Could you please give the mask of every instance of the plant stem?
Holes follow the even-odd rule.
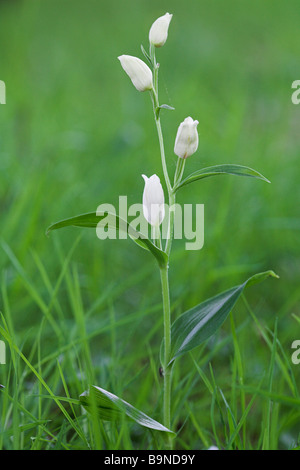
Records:
[[[155,235],[154,240],[156,246],[160,249],[162,249],[161,236],[160,227],[158,226],[156,227],[154,227],[154,231]]]
[[[168,271],[168,267],[160,269],[160,273],[162,290],[163,303],[164,321],[164,352],[163,363],[164,385],[164,401],[163,410],[164,420],[164,424],[169,430],[171,425],[171,367],[168,365],[171,358],[170,356],[171,352],[171,330],[170,299],[169,290]]]
[[[172,187],[171,185],[167,167],[166,162],[164,146],[163,136],[160,119],[160,112],[158,94],[158,76],[159,64],[156,63],[155,48],[152,43],[150,45],[150,57],[152,62],[153,68],[153,89],[151,92],[151,96],[153,104],[153,108],[155,120],[159,141],[161,157],[163,169],[164,176],[169,196],[170,197],[172,191]]]
[[[171,358],[171,320],[170,299],[168,273],[168,265],[160,269],[160,274],[162,290],[164,327],[164,346],[163,369],[164,384],[163,391],[163,421],[165,426],[171,430],[171,366],[168,365]],[[155,121],[159,142],[162,165],[164,177],[167,188],[169,199],[169,208],[175,203],[175,195],[170,180],[167,167],[162,129],[160,119],[160,112],[158,94],[158,70],[159,66],[156,62],[154,45],[150,45],[150,55],[153,66],[154,82],[153,90],[151,92],[151,96]],[[169,232],[165,250],[169,257],[173,236],[174,218],[174,211],[169,211]],[[168,446],[172,450],[172,439],[169,437]]]
[[[177,184],[179,184],[182,178],[185,166],[186,159],[180,158],[178,157],[175,174],[174,177],[174,183],[173,190],[175,190]]]
[[[157,111],[157,110],[159,106],[158,98],[156,90],[152,90],[151,95],[153,104],[153,108],[155,120],[159,142],[163,171],[166,184],[169,196],[169,198],[172,191],[172,187],[171,185],[167,167],[164,146],[163,135],[161,125],[159,111]]]
[[[165,250],[169,258],[172,244],[174,227],[174,222],[175,212],[174,214],[175,206],[174,208],[175,204],[176,201],[174,192],[173,194],[172,192],[169,198],[169,214],[168,235]]]

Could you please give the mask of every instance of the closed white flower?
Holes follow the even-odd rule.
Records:
[[[153,89],[153,81],[152,72],[150,68],[140,59],[136,57],[127,55],[122,55],[118,57],[120,61],[122,67],[127,74],[130,78],[133,84],[137,90],[142,92],[145,91]]]
[[[200,123],[196,120],[194,120],[190,117],[187,117],[180,125],[178,129],[175,141],[174,152],[178,157],[185,159],[195,153],[198,147],[198,138],[197,125]]]
[[[168,13],[165,14],[165,15],[158,18],[152,25],[149,32],[149,39],[150,43],[157,47],[160,47],[164,45],[167,39],[168,35],[168,31],[169,25],[173,15]]]
[[[143,195],[143,212],[144,216],[148,223],[154,226],[159,226],[162,222],[164,218],[165,214],[164,203],[164,194],[163,189],[158,176],[155,174],[149,178],[145,175],[142,176],[145,182],[145,185]]]

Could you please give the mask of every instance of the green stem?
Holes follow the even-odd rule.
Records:
[[[169,258],[170,255],[173,237],[174,228],[175,208],[176,198],[174,189],[178,183],[179,184],[182,178],[184,170],[185,164],[185,159],[178,158],[174,178],[174,186],[172,191],[169,197],[169,231],[165,250]]]
[[[153,104],[153,108],[155,120],[159,142],[163,171],[166,184],[169,196],[169,198],[172,191],[172,187],[171,185],[167,167],[165,154],[163,136],[162,129],[160,119],[160,115],[159,111],[157,111],[159,108],[159,104],[156,90],[152,90],[151,92],[151,96]]]
[[[162,290],[163,303],[164,321],[164,352],[163,363],[164,385],[164,404],[163,409],[164,421],[164,425],[169,429],[171,429],[171,367],[167,365],[170,363],[171,345],[171,328],[170,301],[169,290],[168,271],[168,267],[160,269],[160,273]]]
[[[175,190],[176,185],[179,184],[182,178],[185,166],[186,159],[180,158],[178,157],[175,174],[174,177],[174,183],[173,190]]]
[[[155,233],[154,241],[156,246],[160,249],[162,249],[161,235],[160,228],[161,227],[157,226],[155,227],[154,228],[154,235]]]
[[[164,327],[164,346],[163,369],[164,382],[163,393],[163,421],[165,426],[171,430],[171,366],[168,365],[171,358],[171,322],[170,299],[168,273],[168,266],[160,268],[160,274],[162,290]],[[154,76],[153,85],[153,90],[151,90],[151,96],[155,121],[159,142],[161,157],[163,172],[168,193],[169,199],[169,208],[175,203],[175,195],[170,180],[167,167],[162,129],[160,119],[160,112],[158,94],[158,65],[156,61],[154,45],[150,45],[150,55],[153,66],[153,72]],[[169,235],[166,244],[166,252],[169,256],[171,248],[173,234],[174,220],[174,211],[169,211]],[[169,437],[168,447],[172,449],[172,439]],[[158,236],[156,236],[156,241],[158,241]]]
[[[163,169],[164,176],[169,196],[169,198],[172,191],[172,187],[170,181],[167,168],[166,161],[164,146],[163,136],[160,119],[160,112],[158,94],[158,76],[159,64],[156,63],[155,48],[152,43],[150,45],[150,56],[153,66],[153,90],[151,90],[151,97],[153,104],[153,108],[155,120],[159,141],[161,157]]]
[[[174,209],[175,203],[176,201],[174,192],[173,194],[172,192],[169,198],[169,214],[168,235],[165,250],[169,258],[170,255],[173,237],[174,225],[174,220],[175,216]]]

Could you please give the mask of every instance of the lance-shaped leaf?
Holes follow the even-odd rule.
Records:
[[[175,110],[175,108],[171,106],[166,104],[163,104],[159,106],[160,109]]]
[[[156,259],[160,267],[165,267],[168,262],[167,254],[155,246],[149,239],[139,232],[134,229],[129,223],[115,214],[104,212],[103,213],[97,212],[90,212],[62,220],[49,226],[46,232],[47,236],[51,231],[70,226],[79,227],[92,228],[97,229],[98,226],[107,227],[107,228],[121,232],[126,235],[128,234],[131,239],[138,245],[152,253]]]
[[[153,63],[149,54],[147,53],[142,44],[141,45],[141,50],[144,56],[152,67],[153,67]]]
[[[89,411],[93,411],[96,408],[100,418],[106,420],[116,420],[121,419],[124,415],[133,420],[140,425],[150,429],[175,434],[170,430],[155,420],[151,418],[119,397],[97,386],[92,386],[89,391],[84,392],[80,397],[81,404]]]
[[[209,167],[198,170],[191,174],[177,185],[174,189],[175,192],[182,187],[195,181],[209,177],[219,175],[229,174],[230,175],[243,176],[255,178],[262,180],[266,182],[270,183],[270,181],[257,171],[245,166],[233,164],[223,164]]]
[[[265,280],[268,276],[279,278],[273,271],[267,271],[253,276],[242,284],[234,287],[222,293],[203,302],[184,313],[173,323],[171,333],[172,343],[171,358],[170,363],[176,358],[198,346],[214,334],[223,323],[246,287],[250,286]]]

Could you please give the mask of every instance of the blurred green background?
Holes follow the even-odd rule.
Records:
[[[287,357],[291,356],[291,342],[300,338],[299,324],[291,314],[299,315],[300,286],[299,145],[300,106],[291,103],[291,82],[300,78],[299,37],[300,10],[298,1],[256,0],[116,1],[1,0],[0,5],[1,63],[0,77],[6,84],[7,104],[0,106],[1,310],[9,321],[16,342],[25,354],[37,355],[32,346],[38,332],[43,336],[40,355],[60,357],[62,344],[74,344],[86,327],[97,384],[116,393],[150,414],[159,393],[159,384],[153,385],[149,354],[156,370],[159,366],[158,352],[162,333],[160,285],[155,263],[148,254],[128,241],[98,241],[94,230],[68,229],[45,236],[45,230],[53,221],[94,210],[103,202],[118,204],[118,195],[128,195],[129,203],[141,202],[144,184],[141,175],[162,174],[157,138],[148,94],[137,92],[120,66],[117,56],[127,54],[142,57],[140,46],[148,47],[148,31],[153,21],[167,11],[173,14],[167,44],[156,53],[160,65],[160,101],[175,107],[175,111],[162,113],[168,164],[172,175],[176,164],[173,148],[178,125],[188,115],[199,121],[199,150],[187,161],[186,175],[201,167],[224,163],[236,163],[252,167],[272,181],[271,185],[249,178],[219,177],[192,184],[178,193],[178,202],[205,203],[205,244],[201,251],[184,251],[184,241],[174,242],[170,271],[171,293],[174,317],[200,301],[243,281],[256,272],[272,269],[280,276],[280,281],[270,280],[246,292],[247,300],[262,325],[273,330],[275,317],[279,317],[278,338]],[[245,370],[245,383],[258,384],[270,361],[270,351],[241,301],[234,310]],[[214,351],[208,359],[212,363],[217,381],[225,389],[231,385],[232,345],[230,339],[216,354],[214,345],[230,335],[230,321],[207,344],[202,355]],[[290,410],[283,407],[278,434],[279,446],[286,448],[296,442],[299,431],[299,412],[290,419]],[[200,380],[191,393],[191,411],[201,426],[209,430],[210,417],[206,410],[209,397]],[[201,448],[199,437],[183,432],[180,447]],[[250,427],[254,446],[262,407],[256,406]],[[47,319],[40,330],[42,318],[50,313],[63,333],[64,341],[55,334]],[[176,374],[188,374],[192,363],[188,357],[181,360]],[[34,391],[35,381],[30,375],[21,386],[20,394]],[[273,382],[275,391],[283,391],[287,388],[278,369]],[[67,270],[53,295],[54,288],[72,246]],[[178,422],[189,417],[182,403],[174,415]],[[0,384],[5,381],[9,365],[0,366]],[[82,390],[69,379],[70,389],[76,398]],[[299,385],[300,367],[289,363]],[[51,365],[44,373],[51,384]],[[79,309],[85,316],[85,327],[80,322]],[[65,364],[65,373],[71,375],[70,365]],[[58,394],[65,394],[52,382]],[[36,406],[33,399],[28,404],[32,409]]]

